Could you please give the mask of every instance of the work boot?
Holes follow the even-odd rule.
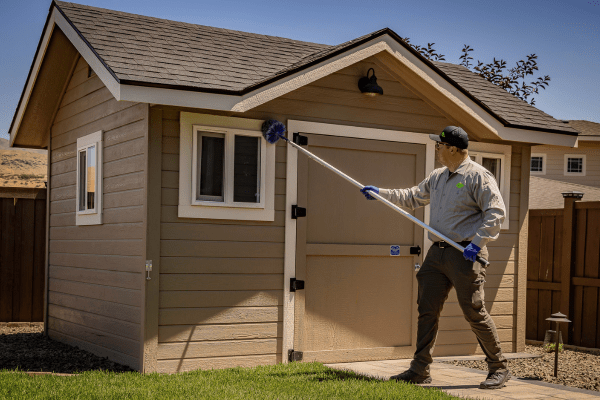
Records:
[[[413,371],[409,369],[397,375],[391,376],[390,380],[402,381],[411,383],[420,384],[427,384],[432,382],[431,376],[424,376],[420,375]]]
[[[489,372],[485,381],[481,382],[480,389],[499,389],[504,387],[506,382],[510,379],[510,374],[508,369],[501,369],[493,372]]]

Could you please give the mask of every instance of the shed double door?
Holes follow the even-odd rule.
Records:
[[[305,289],[295,292],[295,315],[294,350],[303,352],[303,361],[343,362],[411,357],[414,351],[414,338],[416,334],[416,293],[415,262],[421,262],[421,257],[409,254],[412,246],[423,246],[423,229],[380,202],[366,200],[357,187],[300,153],[298,157],[298,206],[307,208],[307,217],[297,219],[296,279],[305,280]],[[424,179],[425,167],[425,145],[305,134],[308,138],[308,150],[360,182],[386,188],[405,188],[414,186]],[[423,208],[410,212],[419,219],[423,219]],[[391,246],[400,246],[400,256],[391,255]]]

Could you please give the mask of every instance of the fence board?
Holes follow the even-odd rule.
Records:
[[[545,331],[551,328],[545,319],[551,314],[559,311],[567,314],[572,323],[565,327],[566,343],[591,348],[600,347],[600,202],[578,202],[573,198],[565,199],[565,208],[561,210],[537,210],[531,212],[529,221],[528,260],[527,318],[526,335],[527,339],[543,340]]]
[[[0,188],[0,322],[43,322],[43,305],[45,249],[46,213],[46,189],[12,188]]]

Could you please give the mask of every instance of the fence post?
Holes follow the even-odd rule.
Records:
[[[576,220],[575,207],[575,202],[582,199],[584,193],[573,191],[562,193],[564,199],[563,220],[563,233],[561,269],[561,295],[560,310],[570,316],[571,294],[571,278],[573,266],[573,251],[575,239]],[[565,326],[563,330],[564,343],[570,343],[570,330]]]

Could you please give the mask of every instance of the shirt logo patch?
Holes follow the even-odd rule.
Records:
[[[458,188],[461,188],[465,186],[463,183],[459,183],[455,186]]]

